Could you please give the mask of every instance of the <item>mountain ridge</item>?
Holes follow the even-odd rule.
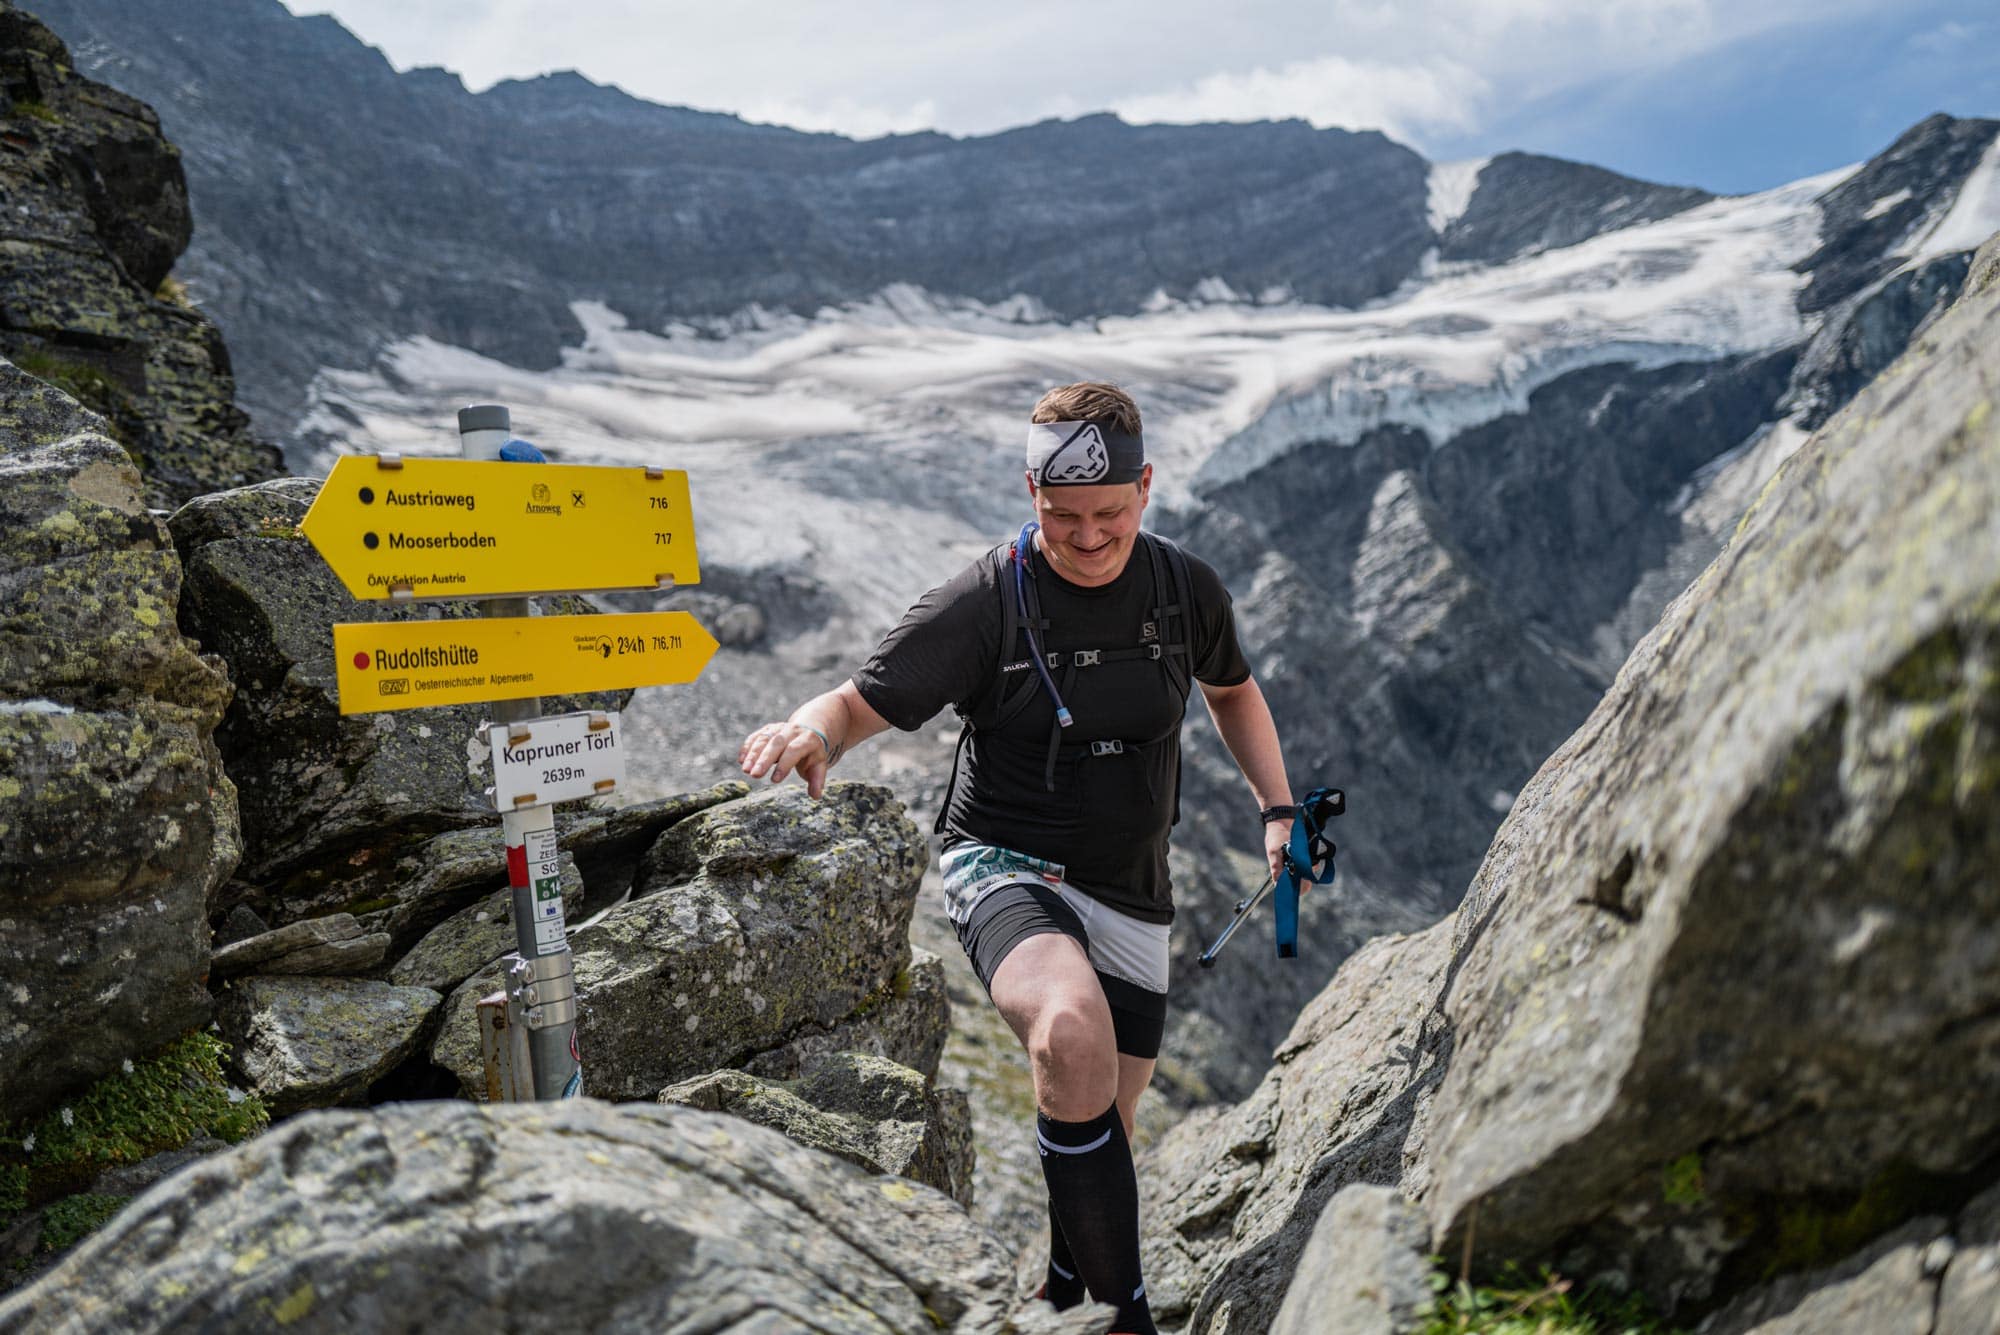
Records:
[[[1417,276],[1438,240],[1428,226],[1428,163],[1375,131],[1316,130],[1301,122],[1130,127],[1108,112],[960,140],[933,133],[856,141],[650,103],[576,75],[509,81],[476,95],[435,69],[402,73],[333,20],[299,21],[274,0],[214,0],[199,9],[126,0],[48,0],[34,8],[72,47],[81,68],[151,103],[185,153],[198,230],[183,276],[236,343],[243,399],[267,432],[285,436],[304,409],[306,387],[322,367],[360,369],[393,339],[425,334],[527,368],[548,369],[582,336],[567,303],[582,296],[608,302],[640,327],[761,307],[806,313],[904,282],[992,303],[1025,294],[1067,319],[1139,311],[1160,292],[1184,297],[1212,278],[1251,296],[1280,290],[1309,303],[1357,307]],[[1632,199],[1612,214],[1565,207],[1550,183],[1586,173],[1549,160],[1515,186],[1504,163],[1451,242],[1460,256],[1482,258],[1679,210],[1708,195],[1618,178]],[[1483,231],[1479,220],[1506,211],[1503,195],[1564,217]],[[548,113],[565,101],[614,113],[625,138],[605,145],[596,118]],[[1605,203],[1600,168],[1577,188]]]

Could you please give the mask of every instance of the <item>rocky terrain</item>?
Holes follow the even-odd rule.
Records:
[[[1669,608],[1590,716],[1526,784],[1458,910],[1425,932],[1369,942],[1302,1014],[1257,1092],[1230,1112],[1187,1120],[1153,1152],[1149,1274],[1158,1310],[1196,1330],[1411,1330],[1428,1295],[1426,1256],[1463,1257],[1477,1272],[1539,1257],[1573,1277],[1636,1290],[1707,1332],[1990,1332],[1999,1316],[2000,1052],[2000,821],[2000,415],[2000,238],[1975,259],[1965,297],[1789,461],[1752,508],[1726,550]]]
[[[1517,154],[1480,189],[1462,225],[1437,238],[1428,224],[1427,163],[1385,137],[1290,124],[1132,127],[1104,115],[964,140],[929,133],[858,142],[646,103],[572,74],[504,83],[475,96],[446,70],[397,71],[328,16],[297,19],[275,0],[232,0],[195,12],[140,0],[48,0],[33,9],[78,52],[83,69],[159,108],[171,138],[185,149],[203,227],[187,267],[242,357],[246,398],[274,431],[298,416],[308,382],[322,367],[363,368],[390,339],[420,333],[522,366],[550,367],[581,332],[568,304],[581,296],[604,301],[647,328],[751,307],[808,313],[900,281],[997,302],[1024,296],[1038,309],[1071,318],[1135,311],[1160,292],[1177,297],[1215,280],[1248,295],[1279,289],[1309,301],[1352,305],[1393,291],[1442,240],[1447,258],[1491,260],[1679,210],[1707,196]]]
[[[505,864],[468,711],[342,716],[330,670],[333,621],[422,610],[357,608],[295,528],[318,483],[289,478],[201,493],[168,515],[148,507],[146,476],[107,418],[8,361],[0,364],[0,862],[0,1044],[0,1286],[19,1284],[159,1179],[280,1117],[407,1098],[462,1099],[485,1089],[469,1008],[497,985],[490,966],[515,943]],[[560,815],[563,879],[584,1002],[579,1028],[593,1094],[654,1105],[660,1128],[737,1113],[760,1172],[796,1191],[805,1183],[747,1122],[762,1122],[826,1153],[827,1191],[923,1219],[948,1202],[968,1252],[917,1260],[884,1222],[857,1221],[856,1244],[887,1269],[828,1272],[827,1284],[860,1284],[855,1301],[994,1327],[1015,1303],[1006,1286],[982,1293],[975,1276],[1005,1253],[961,1208],[973,1192],[966,1097],[935,1081],[948,1018],[939,960],[911,949],[910,918],[928,851],[899,805],[882,789],[839,784],[820,802],[728,784],[688,795]],[[112,97],[71,74],[55,39],[12,11],[1,15],[72,104]],[[63,1304],[93,1329],[184,1319],[97,1304]],[[53,1310],[31,1293],[12,1304],[0,1327],[34,1324]],[[189,393],[229,403],[219,362]],[[758,1228],[715,1210],[714,1227],[747,1243]],[[718,1167],[708,1131],[690,1131],[689,1155]],[[618,707],[621,697],[545,701],[548,706]],[[217,429],[213,455],[227,460],[241,438]],[[280,1179],[301,1166],[270,1137]],[[271,1307],[254,1303],[230,1320],[264,1321]],[[158,138],[131,153],[171,161]],[[805,1284],[794,1306],[834,1300]],[[893,1178],[888,1191],[830,1183]]]
[[[207,491],[275,476],[281,471],[276,449],[255,439],[234,399],[230,358],[214,322],[193,308],[172,269],[189,242],[192,226],[180,153],[162,138],[153,110],[125,93],[74,75],[66,49],[44,27],[9,6],[0,6],[0,96],[6,123],[0,138],[0,195],[9,206],[0,229],[0,355],[76,396],[103,416],[109,435],[141,466],[149,504],[168,507]]]
[[[1203,973],[1192,962],[1254,873],[1242,785],[1201,717],[1194,720],[1177,859],[1176,1017],[1160,1088],[1179,1105],[1246,1095],[1301,1006],[1361,940],[1420,926],[1453,907],[1524,780],[1585,714],[1668,599],[1711,559],[1778,462],[1898,353],[1959,289],[1970,248],[2000,221],[1993,121],[1927,119],[1858,168],[1738,201],[1524,154],[1438,167],[1379,137],[1282,125],[1135,128],[1101,116],[962,141],[929,134],[857,143],[641,102],[569,75],[468,92],[444,71],[399,72],[329,18],[295,19],[273,0],[226,0],[210,16],[129,0],[51,0],[41,10],[88,70],[152,101],[183,148],[199,222],[183,271],[244,351],[245,395],[311,472],[334,450],[445,450],[456,404],[501,397],[538,441],[568,459],[687,467],[700,511],[704,585],[671,597],[717,628],[726,647],[696,686],[634,700],[638,792],[663,796],[719,782],[744,731],[853,668],[910,599],[1019,523],[1018,418],[1051,379],[1113,374],[1140,395],[1163,485],[1150,521],[1222,569],[1300,781],[1347,788],[1342,890],[1309,905],[1304,958]],[[850,757],[847,773],[892,787],[922,822],[933,811],[950,763],[949,720]]]
[[[1558,284],[1605,266],[1700,273],[1707,241],[1757,208],[1787,220],[1782,328],[1693,355],[1598,356],[1466,418],[1343,414],[1343,380],[1280,403],[1217,450],[1158,519],[1222,566],[1302,773],[1338,775],[1357,799],[1340,835],[1359,869],[1309,905],[1310,969],[1270,970],[1254,933],[1206,980],[1189,961],[1243,871],[1227,834],[1231,784],[1211,736],[1191,734],[1179,971],[1187,985],[1164,1083],[1201,1112],[1151,1123],[1149,1281],[1161,1314],[1193,1331],[1412,1329],[1440,1253],[1489,1276],[1511,1261],[1630,1289],[1709,1331],[1990,1331],[1996,1303],[1995,728],[1997,257],[1955,244],[1987,191],[1994,125],[1934,118],[1855,172],[1748,203],[1654,196],[1672,231],[1592,231],[1572,208],[1510,223],[1471,198],[1428,234],[1522,258],[1437,283]],[[987,1229],[971,1146],[1010,1118],[966,1031],[946,1042],[946,962],[924,951],[922,808],[936,797],[936,735],[897,739],[821,802],[727,783],[663,784],[707,745],[681,734],[646,801],[561,817],[589,1101],[541,1110],[480,1105],[467,1014],[514,930],[468,710],[342,717],[331,692],[329,623],[412,610],[357,608],[295,533],[314,480],[253,481],[228,413],[150,457],[141,398],[84,405],[33,346],[0,369],[0,1043],[0,1257],[28,1286],[0,1304],[0,1329],[347,1328],[405,1318],[429,1328],[521,1327],[1099,1330],[1015,1297],[1012,1234]],[[843,636],[893,590],[829,570],[723,561],[694,597],[730,643],[701,689],[714,729],[844,662]],[[4,7],[10,130],[82,107],[31,173],[36,211],[82,228],[56,252],[113,254],[128,231],[76,163],[110,151],[170,161],[145,112],[76,75],[59,41]],[[171,398],[228,405],[227,359],[211,356]],[[355,379],[331,396],[368,428],[392,391]],[[1561,170],[1579,200],[1615,201],[1612,182]],[[1535,162],[1494,159],[1497,182],[1537,182]],[[855,469],[849,496],[905,484]],[[402,382],[412,402],[457,388]]]
[[[1463,1256],[1475,1275],[1534,1262],[1633,1292],[1706,1332],[1989,1332],[1999,1307],[1999,965],[2000,693],[1992,646],[2000,632],[2000,238],[1973,260],[1965,297],[1782,468],[1725,550],[1640,644],[1592,715],[1527,784],[1459,910],[1425,931],[1368,942],[1305,1010],[1249,1100],[1189,1117],[1147,1156],[1150,1286],[1163,1319],[1191,1331],[1417,1331],[1428,1308],[1433,1255]],[[588,1043],[605,1093],[632,1077],[634,1101],[488,1107],[448,1098],[298,1115],[228,1151],[197,1138],[79,1248],[0,1306],[5,1330],[328,1329],[411,1321],[428,1329],[654,1329],[667,1322],[831,1330],[1100,1331],[1102,1308],[1056,1317],[1016,1298],[1008,1249],[964,1211],[963,1105],[923,1086],[942,1028],[904,946],[923,845],[886,792],[842,784],[817,806],[786,789],[747,799],[734,790],[574,819],[565,846],[618,896],[575,935],[593,1013]],[[322,914],[319,938],[196,947],[214,973],[239,1078],[280,1109],[373,1100],[416,1078],[402,1034],[426,1031],[441,991],[413,983],[280,971],[324,963],[321,945],[358,938]],[[17,377],[5,457],[81,507],[116,508],[121,498],[62,470],[103,431],[97,420]],[[7,1092],[8,1105],[71,1111],[2,1146],[32,1193],[62,1179],[41,1140],[99,1112],[71,1087]],[[117,922],[115,899],[52,894],[27,921]],[[155,893],[200,899],[216,882],[209,860],[151,873]],[[786,980],[813,971],[880,988],[786,1000]],[[433,1079],[452,1069],[450,1027],[431,1031]],[[418,950],[405,964],[445,988],[454,972]],[[392,938],[402,902],[363,923]],[[318,1057],[365,1066],[329,1083]],[[831,972],[812,953],[878,962]],[[677,1005],[710,977],[714,1001]],[[290,1061],[255,1060],[266,1035]],[[346,1024],[344,1052],[314,1042]]]

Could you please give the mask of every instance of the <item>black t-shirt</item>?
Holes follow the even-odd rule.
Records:
[[[921,597],[852,680],[866,702],[898,729],[915,730],[948,704],[975,720],[990,720],[996,693],[1031,686],[1025,705],[997,727],[974,727],[943,819],[950,839],[994,844],[1062,863],[1071,885],[1142,920],[1165,923],[1173,917],[1167,857],[1168,834],[1178,815],[1179,735],[1185,703],[1162,661],[1140,656],[1055,672],[1074,723],[1063,731],[1051,792],[1047,768],[1055,712],[1018,635],[1001,661],[1006,605],[1017,597],[1004,545]],[[1188,637],[1194,678],[1211,685],[1234,686],[1251,676],[1236,637],[1230,596],[1212,567],[1190,556],[1186,561],[1194,614],[1159,625],[1154,609],[1175,599],[1165,553],[1160,564],[1166,588],[1155,589],[1155,568],[1142,537],[1120,577],[1094,589],[1072,584],[1034,551],[1027,565],[1047,628],[1041,648],[1069,660],[1075,650],[1122,650]],[[1089,742],[1121,742],[1116,754],[1093,755]]]

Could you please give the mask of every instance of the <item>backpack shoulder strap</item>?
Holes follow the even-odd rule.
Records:
[[[986,699],[988,716],[981,725],[988,728],[1003,726],[1024,709],[1041,689],[1038,673],[1033,668],[1009,674],[1006,665],[1034,655],[1035,650],[1026,630],[1031,626],[1039,633],[1048,629],[1042,619],[1036,580],[1031,577],[1015,582],[1013,547],[995,549],[999,560],[998,578],[1002,612],[1002,629],[992,688]]]
[[[1001,607],[1001,633],[991,682],[961,715],[961,732],[955,747],[951,773],[934,822],[934,833],[944,834],[962,760],[971,735],[982,727],[989,729],[1001,726],[1026,706],[1039,682],[1033,670],[1021,674],[1010,690],[1005,666],[1020,654],[1030,652],[1013,579],[1013,546],[1009,544],[993,548],[986,557],[994,568]],[[1040,608],[1032,580],[1023,585],[1028,617],[1040,625]]]
[[[1171,540],[1141,530],[1152,566],[1156,603],[1154,614],[1159,641],[1163,647],[1163,665],[1178,694],[1185,700],[1191,690],[1194,640],[1194,598],[1186,553]]]

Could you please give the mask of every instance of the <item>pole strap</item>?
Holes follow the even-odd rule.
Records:
[[[1298,911],[1302,885],[1330,885],[1335,879],[1334,853],[1338,850],[1324,829],[1325,821],[1344,812],[1344,792],[1333,787],[1313,790],[1298,806],[1274,888],[1274,932],[1277,957],[1285,958],[1297,957]]]

